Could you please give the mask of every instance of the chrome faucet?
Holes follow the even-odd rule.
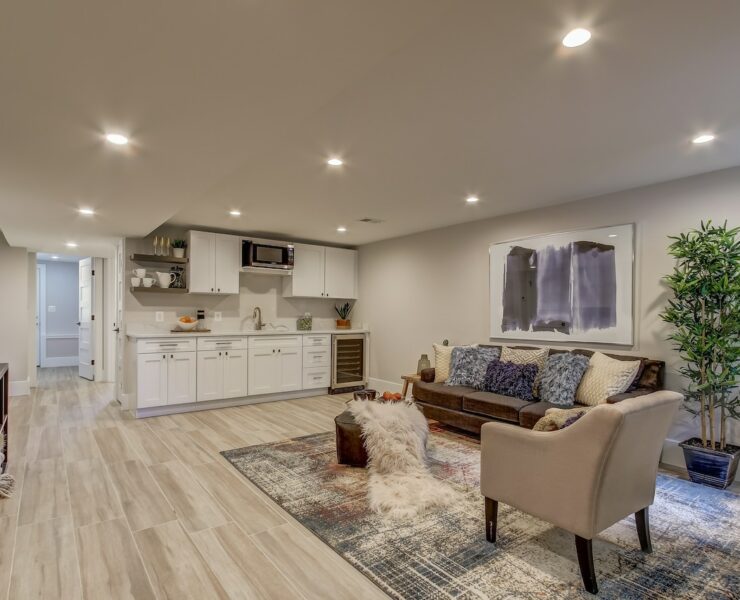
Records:
[[[255,330],[262,330],[264,326],[262,319],[261,309],[257,305],[254,309],[252,317],[255,321]]]

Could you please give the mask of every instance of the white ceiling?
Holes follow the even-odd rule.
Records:
[[[49,253],[39,252],[36,256],[37,261],[44,262],[71,262],[78,263],[83,257],[61,254],[53,254]]]
[[[107,254],[116,235],[143,236],[164,222],[358,245],[421,230],[558,203],[740,164],[740,84],[736,64],[740,51],[740,3],[723,0],[559,0],[447,0],[317,0],[147,1],[51,0],[7,4],[0,22],[0,75],[3,115],[0,125],[0,226],[10,244],[59,253],[68,239],[79,242],[79,254]],[[579,49],[564,49],[558,40],[575,26],[588,26],[593,40]],[[129,134],[134,144],[123,151],[104,144],[101,133],[113,129]],[[717,132],[717,141],[701,147],[689,143],[694,134],[709,130]],[[333,153],[344,157],[346,165],[334,170],[323,163]],[[79,206],[95,207],[95,217],[78,216]],[[478,206],[464,204],[468,192],[481,196]],[[355,222],[362,217],[381,218],[379,226]],[[233,207],[243,211],[239,219],[226,214]],[[339,224],[349,227],[344,235],[335,232]]]

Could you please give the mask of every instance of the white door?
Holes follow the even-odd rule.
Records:
[[[288,285],[292,285],[292,295],[302,297],[324,297],[324,257],[325,247],[303,244],[294,244],[294,269]]]
[[[36,291],[37,295],[36,302],[36,366],[40,367],[44,365],[45,359],[46,328],[46,265],[42,264],[37,264],[36,271]]]
[[[95,323],[92,311],[94,298],[93,258],[86,258],[79,261],[79,351],[79,376],[90,380],[94,380],[94,346],[95,334],[94,327]]]
[[[248,387],[249,395],[255,395],[272,393],[278,391],[279,380],[280,376],[279,371],[279,364],[277,356],[277,352],[275,348],[253,348],[249,350],[248,370],[249,374],[248,381]]]
[[[125,338],[123,330],[124,326],[123,321],[123,316],[124,312],[123,307],[125,289],[124,285],[125,267],[124,240],[120,240],[116,246],[115,289],[115,311],[113,327],[113,332],[115,336],[116,355],[115,360],[115,379],[116,399],[122,404],[122,408],[126,409],[131,407],[123,405],[124,387],[124,348]]]
[[[247,380],[248,366],[248,361],[247,350],[235,350],[231,349],[224,352],[223,367],[223,398],[237,398],[247,396],[248,392]]]
[[[215,234],[215,279],[216,293],[227,294],[239,294],[239,277],[241,262],[241,238],[237,236],[222,234]]]
[[[280,373],[278,391],[284,392],[298,390],[302,389],[303,383],[302,354],[302,347],[295,347],[293,348],[278,348],[279,368]]]
[[[139,354],[137,357],[137,408],[142,408],[167,405],[167,355],[163,354]]]
[[[196,369],[197,367],[196,352],[175,352],[167,355],[167,404],[174,404],[191,403],[196,402],[197,398],[196,379]]]
[[[215,293],[215,275],[214,271],[215,261],[215,233],[189,231],[189,239],[188,288],[191,293]]]
[[[224,389],[224,368],[222,351],[197,351],[197,402],[220,399],[224,397],[223,393]]]
[[[327,247],[325,255],[325,295],[330,298],[347,299],[353,299],[357,298],[357,288],[356,284],[357,274],[357,252],[353,250]]]

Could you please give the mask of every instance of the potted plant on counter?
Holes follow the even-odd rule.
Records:
[[[727,439],[728,421],[740,417],[740,399],[738,395],[740,372],[740,241],[736,238],[740,228],[728,229],[726,224],[714,227],[710,221],[700,223],[702,228],[674,237],[668,251],[677,261],[673,273],[664,279],[675,296],[661,315],[662,319],[676,327],[670,337],[685,364],[679,371],[688,381],[685,391],[688,410],[700,418],[701,438],[692,438],[681,443],[689,473],[692,481],[722,488],[728,487],[734,479],[740,457],[740,447],[730,444]]]
[[[185,249],[187,245],[186,240],[182,239],[177,239],[172,242],[172,253],[174,257],[179,258],[184,258],[185,253]]]
[[[348,318],[352,310],[352,306],[348,301],[344,304],[339,306],[335,306],[335,310],[340,318],[336,320],[336,329],[351,329],[351,320]]]

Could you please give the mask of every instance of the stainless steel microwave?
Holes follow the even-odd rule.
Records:
[[[294,248],[293,244],[285,242],[266,240],[252,240],[242,239],[242,269],[250,268],[271,269],[282,271],[292,271],[294,264]]]

